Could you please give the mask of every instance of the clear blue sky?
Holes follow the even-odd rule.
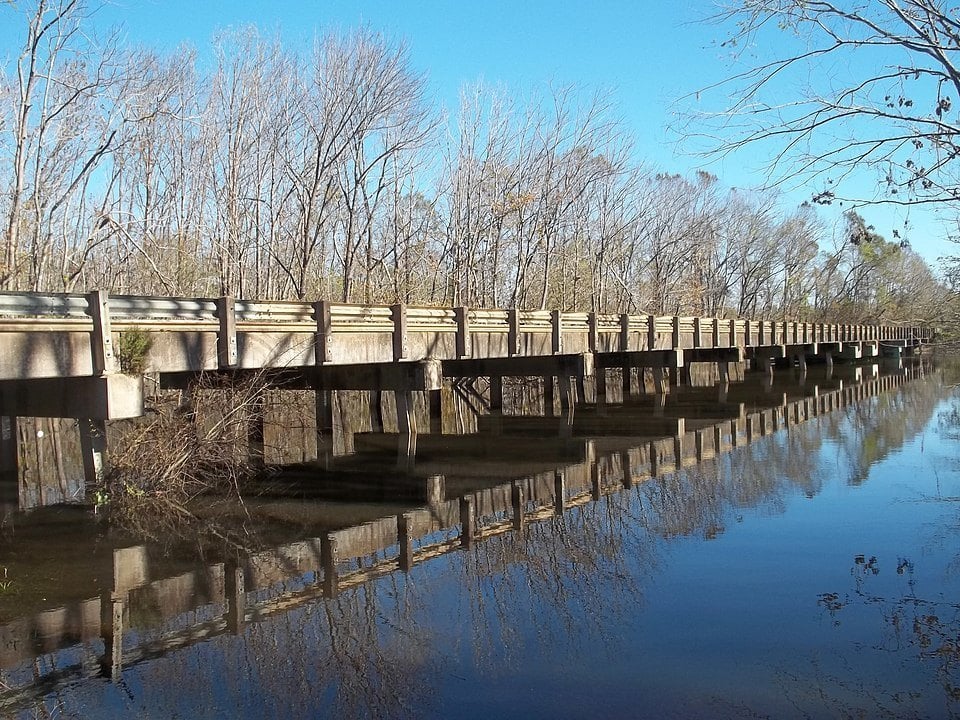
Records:
[[[718,42],[724,38],[722,28],[698,22],[715,11],[712,0],[670,3],[647,0],[606,0],[573,3],[560,0],[315,0],[259,2],[242,0],[111,0],[97,15],[98,26],[122,25],[127,41],[171,49],[186,41],[203,51],[218,30],[254,23],[266,32],[278,32],[287,44],[301,45],[327,30],[347,29],[363,24],[407,44],[414,67],[425,73],[439,103],[454,110],[461,86],[478,80],[505,86],[519,93],[551,82],[610,90],[626,123],[636,136],[639,157],[660,170],[687,173],[703,166],[728,186],[751,187],[764,182],[760,169],[767,159],[758,148],[722,163],[709,164],[676,148],[676,135],[670,131],[680,99],[728,74]],[[909,217],[913,229],[909,236],[914,248],[934,264],[938,256],[960,250],[944,239],[946,231],[928,211],[885,208],[864,209],[863,214],[886,238]],[[0,47],[12,51],[18,44],[9,27],[0,27]],[[786,199],[794,205],[809,197],[809,191],[795,190]],[[836,208],[823,211],[832,222],[840,213]]]

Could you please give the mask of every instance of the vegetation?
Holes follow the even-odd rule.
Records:
[[[722,156],[749,148],[771,157],[768,168],[773,185],[807,183],[813,204],[861,207],[882,203],[904,206],[931,205],[956,219],[960,190],[958,179],[960,70],[956,63],[960,42],[960,22],[955,9],[938,0],[879,1],[843,0],[740,0],[726,5],[713,20],[733,30],[722,43],[735,70],[725,81],[701,91],[711,104],[719,93],[722,110],[694,113],[687,131],[691,137],[705,138],[711,154]],[[903,239],[894,231],[894,244],[874,243],[863,222],[853,221],[856,231],[847,252],[855,256],[859,268],[881,283],[873,305],[896,311],[898,317],[936,318],[951,339],[956,339],[958,323],[958,258],[945,258],[939,298],[926,270],[910,252],[903,253]],[[897,288],[881,287],[896,279],[908,279],[901,287],[927,297],[901,304]],[[841,306],[858,303],[855,297],[844,297]]]
[[[482,86],[466,88],[447,128],[441,123],[442,111],[429,101],[425,79],[412,70],[405,49],[368,30],[324,36],[307,52],[295,53],[248,27],[217,38],[213,63],[202,63],[189,47],[170,54],[121,45],[114,36],[98,37],[83,0],[27,0],[0,5],[1,21],[21,24],[21,43],[0,81],[0,290],[71,291],[98,286],[116,292],[312,299],[616,311],[790,316],[849,322],[892,319],[935,320],[944,314],[943,289],[917,254],[899,243],[854,243],[825,227],[813,204],[783,209],[777,194],[727,189],[709,173],[686,177],[647,170],[608,98],[559,87],[524,102]],[[878,273],[891,285],[888,292],[870,289]]]
[[[117,345],[117,358],[122,372],[132,374],[141,374],[145,368],[146,358],[152,346],[152,339],[150,334],[138,328],[134,328],[120,333]]]
[[[263,378],[232,379],[210,375],[202,377],[183,402],[174,402],[172,396],[158,404],[143,420],[125,428],[118,428],[119,435],[109,468],[99,495],[105,510],[120,524],[153,537],[175,527],[195,527],[203,522],[192,503],[199,498],[215,494],[219,498],[231,498],[242,503],[242,489],[262,468],[248,450],[252,427],[262,412]],[[219,522],[201,528],[222,536],[229,530]]]

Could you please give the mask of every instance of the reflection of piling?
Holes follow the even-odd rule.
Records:
[[[622,474],[622,484],[625,489],[629,489],[633,487],[633,474],[629,450],[623,450],[620,454],[620,458]]]
[[[520,483],[516,482],[511,485],[511,501],[513,516],[513,526],[514,530],[521,531],[523,530],[525,520],[524,515],[525,495],[523,487]]]
[[[112,592],[104,594],[101,598],[101,624],[104,647],[104,657],[100,667],[104,676],[111,678],[114,682],[118,682],[122,676],[123,658],[123,648],[124,614],[126,602],[126,594]]]
[[[229,630],[238,635],[244,632],[246,617],[246,596],[244,567],[235,562],[225,563],[224,570],[224,588],[227,606],[226,619]]]
[[[558,470],[554,472],[554,514],[561,517],[565,508],[565,478],[563,470]]]
[[[321,564],[323,573],[322,590],[324,597],[329,598],[336,598],[339,591],[339,580],[337,564],[337,538],[332,534],[328,533],[321,537]]]
[[[476,536],[476,517],[474,501],[473,497],[461,497],[459,503],[461,531],[460,538],[462,547],[467,548],[471,547]]]
[[[397,516],[397,530],[399,550],[398,564],[401,571],[408,572],[412,569],[414,562],[412,531],[413,515],[410,513],[404,513]]]

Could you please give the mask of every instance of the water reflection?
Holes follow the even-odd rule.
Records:
[[[0,711],[42,710],[70,716],[103,705],[116,711],[192,716],[249,715],[278,716],[435,714],[476,692],[476,675],[510,686],[510,673],[538,654],[563,667],[602,648],[614,661],[621,646],[618,629],[629,624],[647,601],[649,587],[670,562],[663,554],[670,538],[717,539],[750,508],[781,514],[792,495],[817,496],[837,459],[824,448],[839,448],[851,468],[848,483],[862,484],[868,470],[921,431],[944,394],[936,380],[918,381],[921,369],[886,374],[859,367],[848,375],[753,378],[721,388],[673,387],[668,395],[632,398],[577,409],[566,417],[487,416],[459,405],[457,414],[483,435],[406,438],[385,433],[358,432],[349,439],[357,452],[332,463],[300,465],[272,484],[270,493],[216,513],[256,519],[258,546],[248,553],[206,546],[203,559],[187,552],[189,541],[172,549],[143,545],[75,509],[48,509],[26,517],[10,516],[0,530],[0,645]],[[388,491],[368,489],[371,472]],[[362,488],[362,502],[345,503]]]

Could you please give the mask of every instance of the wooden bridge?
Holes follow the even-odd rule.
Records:
[[[928,338],[923,328],[894,325],[856,325],[744,319],[459,308],[348,305],[322,301],[314,303],[245,301],[232,298],[140,297],[93,292],[86,294],[0,293],[0,417],[63,417],[80,419],[88,480],[93,481],[102,473],[106,443],[106,420],[142,415],[144,404],[143,375],[156,375],[162,388],[184,388],[201,372],[266,372],[283,377],[287,387],[305,387],[317,391],[317,435],[328,434],[332,425],[330,392],[338,390],[395,391],[400,432],[417,433],[411,393],[430,392],[431,413],[439,417],[443,378],[490,377],[490,409],[502,406],[502,378],[513,376],[543,376],[547,405],[552,408],[555,388],[567,408],[587,377],[594,377],[598,394],[605,394],[607,369],[620,368],[625,379],[633,368],[651,368],[658,390],[666,390],[668,377],[676,381],[693,362],[717,363],[724,380],[729,362],[747,361],[769,371],[778,360],[801,365],[814,358],[831,364],[834,358],[856,359],[909,353]],[[9,420],[2,421],[0,460],[15,454]]]
[[[207,565],[168,575],[153,575],[145,547],[122,547],[108,552],[77,550],[93,568],[90,588],[101,588],[101,595],[84,596],[85,589],[68,588],[81,599],[0,625],[0,671],[11,672],[24,663],[33,663],[33,670],[21,685],[10,679],[0,687],[0,712],[21,708],[62,685],[103,674],[119,679],[124,668],[218,635],[243,632],[245,625],[344,593],[392,572],[408,572],[418,565],[502,535],[523,532],[526,527],[622,493],[731,453],[782,429],[786,431],[879,394],[892,392],[923,373],[919,367],[884,376],[872,365],[850,369],[843,377],[807,384],[792,381],[751,388],[755,403],[715,403],[705,414],[716,416],[735,408],[727,419],[684,418],[676,412],[674,433],[660,432],[622,438],[623,428],[590,438],[568,439],[581,456],[533,474],[510,477],[508,470],[500,482],[451,494],[446,489],[458,485],[455,475],[435,476],[428,461],[410,477],[423,476],[430,502],[351,526],[330,528],[315,537],[300,538],[237,561]],[[132,610],[139,605],[160,609],[161,635],[151,638],[144,628],[131,628]],[[696,473],[694,483],[706,497],[716,497],[722,487],[705,479],[708,474]],[[665,523],[662,532],[680,535],[698,530],[695,523],[688,526]],[[195,608],[207,608],[200,619],[179,627],[170,625],[177,619],[191,618]],[[37,667],[51,668],[50,673],[37,675]],[[645,413],[642,407],[633,409],[639,418]]]

